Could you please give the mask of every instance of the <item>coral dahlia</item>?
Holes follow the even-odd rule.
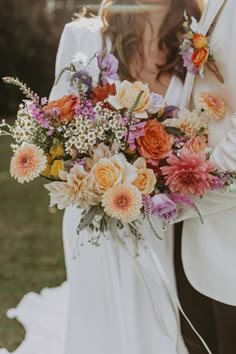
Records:
[[[179,192],[185,194],[191,193],[196,196],[204,195],[211,187],[214,177],[211,172],[215,170],[214,164],[208,161],[205,151],[193,152],[186,148],[183,148],[181,152],[179,157],[173,154],[167,159],[169,165],[161,168],[162,173],[166,176],[166,183],[172,192]]]
[[[115,185],[104,193],[102,199],[102,204],[107,214],[112,217],[120,220],[120,221],[129,223],[137,219],[141,212],[142,204],[142,198],[141,194],[135,186],[126,184],[118,184],[120,185]]]
[[[12,157],[10,167],[10,172],[11,176],[15,178],[19,183],[29,182],[39,176],[41,172],[45,170],[47,162],[47,159],[42,149],[32,144],[23,144],[16,152],[14,156]]]

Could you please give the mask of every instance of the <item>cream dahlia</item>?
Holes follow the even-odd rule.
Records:
[[[187,109],[183,109],[178,112],[178,118],[174,118],[168,119],[163,122],[164,125],[177,128],[184,132],[186,136],[190,137],[195,136],[201,131],[201,133],[207,133],[207,119],[196,110],[192,111],[192,112]]]
[[[47,162],[47,159],[42,149],[32,144],[23,144],[16,152],[14,156],[12,157],[10,167],[10,172],[11,176],[15,178],[19,183],[29,182],[39,176],[41,172],[45,170]]]
[[[220,120],[225,116],[226,110],[225,102],[220,98],[212,93],[207,92],[201,94],[198,99],[198,104],[199,108],[205,112],[210,117],[216,120]]]
[[[102,199],[102,204],[106,213],[113,218],[115,218],[123,222],[129,223],[137,219],[141,212],[142,204],[142,196],[138,189],[135,186],[126,184],[118,184],[120,185],[115,185],[104,193]]]

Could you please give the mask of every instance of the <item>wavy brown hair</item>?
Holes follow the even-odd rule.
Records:
[[[130,73],[127,63],[131,63],[134,59],[134,54],[138,54],[141,65],[140,70],[144,67],[143,57],[142,38],[148,15],[147,13],[131,11],[133,5],[137,5],[136,0],[103,0],[100,12],[103,23],[103,34],[104,46],[108,37],[112,44],[111,52],[119,59],[119,75],[121,79],[126,79],[132,81],[136,79]],[[179,48],[180,44],[183,40],[183,14],[185,9],[190,17],[193,16],[199,21],[203,5],[203,0],[171,0],[170,9],[163,21],[160,31],[160,39],[157,45],[160,50],[164,50],[166,54],[166,62],[162,65],[156,65],[159,72],[157,76],[157,81],[162,73],[166,72],[177,75],[184,81],[185,73],[179,52]],[[126,12],[124,6],[122,10],[122,5],[126,6],[131,5]]]

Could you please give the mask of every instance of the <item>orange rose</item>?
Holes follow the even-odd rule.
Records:
[[[192,61],[193,63],[196,67],[198,69],[204,64],[205,64],[209,56],[209,50],[206,48],[203,48],[195,50],[192,56]]]
[[[207,37],[201,34],[194,34],[193,38],[192,41],[193,39],[193,44],[196,49],[200,49],[206,47],[208,42],[208,41]]]
[[[43,110],[46,111],[51,110],[54,108],[60,109],[59,110],[59,119],[62,121],[71,121],[73,118],[75,111],[75,107],[79,102],[79,97],[71,94],[70,95],[66,95],[59,99],[54,101],[52,101],[47,105],[43,107]]]
[[[186,144],[185,146],[190,150],[193,152],[197,152],[202,151],[207,147],[207,138],[204,136],[195,136],[197,137],[192,137]]]
[[[146,159],[152,160],[154,162],[166,157],[171,149],[173,141],[173,138],[169,135],[167,133],[164,126],[156,120],[149,120],[146,125],[144,129],[144,136],[137,139],[138,149],[140,155]]]

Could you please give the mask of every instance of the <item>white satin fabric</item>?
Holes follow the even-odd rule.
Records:
[[[195,215],[189,208],[179,215],[179,220],[185,220],[183,231],[182,254],[184,268],[188,279],[194,288],[204,295],[221,302],[236,307],[236,239],[235,235],[236,223],[236,189],[230,192],[214,191],[208,193],[195,201],[204,219],[203,226]],[[216,165],[218,169],[232,171],[236,171],[236,102],[235,98],[236,84],[235,77],[236,73],[235,64],[236,46],[234,45],[236,38],[236,7],[235,0],[211,0],[203,16],[200,25],[200,32],[206,34],[213,23],[212,32],[210,36],[210,46],[213,52],[216,64],[224,80],[223,84],[206,68],[204,78],[188,74],[183,92],[183,106],[196,107],[199,94],[203,92],[210,92],[222,98],[226,104],[226,115],[221,121],[213,120],[209,121],[209,143],[212,148],[211,161]]]
[[[170,292],[176,294],[173,261],[173,237],[171,227],[165,234],[161,230],[161,226],[158,222],[155,226],[164,239],[160,241],[153,234],[146,222],[142,223],[142,233],[145,239],[139,248],[139,256],[135,257],[133,244],[128,239],[125,247],[112,239],[101,239],[101,247],[96,247],[86,243],[87,237],[85,230],[81,235],[78,242],[86,244],[80,247],[80,255],[74,258],[74,253],[78,239],[76,229],[81,217],[81,211],[76,208],[66,208],[63,225],[63,234],[68,281],[62,288],[47,290],[47,294],[40,295],[35,302],[35,309],[24,308],[23,303],[30,303],[31,295],[27,295],[14,314],[17,318],[22,319],[22,310],[30,316],[37,314],[37,318],[42,320],[45,326],[41,327],[45,335],[47,326],[47,317],[44,309],[53,309],[55,305],[60,303],[63,309],[68,300],[68,314],[66,320],[66,311],[62,311],[60,316],[56,316],[52,311],[47,311],[50,318],[50,328],[55,328],[55,338],[60,338],[58,347],[51,349],[49,336],[42,337],[43,349],[35,339],[35,347],[32,339],[30,348],[23,351],[16,351],[17,354],[145,354],[188,354],[180,332],[177,304],[173,302]],[[63,34],[58,53],[56,74],[68,63],[75,52],[82,50],[85,54],[92,54],[101,47],[101,38],[99,20],[95,19],[77,21],[67,25]],[[171,82],[166,97],[168,103],[178,105],[182,90],[182,84],[175,76]],[[51,99],[55,99],[68,92],[68,84],[64,77],[61,82],[52,89]],[[65,347],[63,352],[64,332],[66,321],[67,325]],[[167,290],[165,276],[170,284]],[[65,285],[69,288],[69,296],[65,290]],[[34,312],[39,305],[41,312]],[[26,343],[30,340],[27,334]],[[26,329],[30,332],[30,328],[26,325]],[[55,303],[51,301],[54,295]]]

